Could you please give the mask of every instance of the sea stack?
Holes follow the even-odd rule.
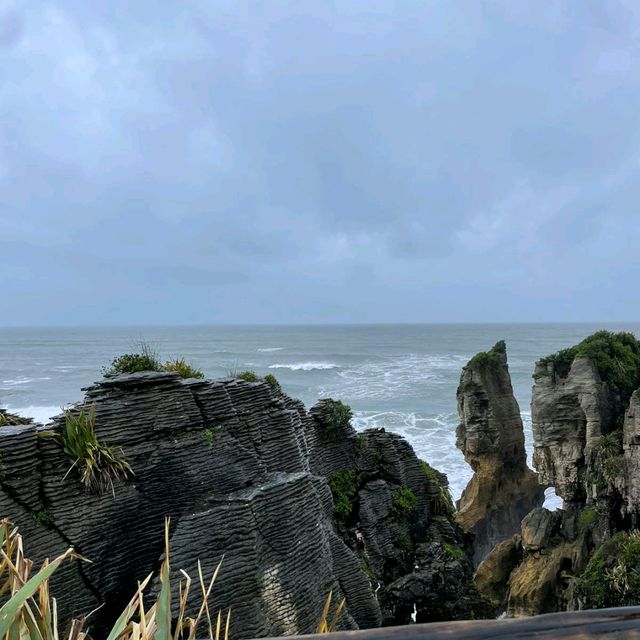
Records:
[[[495,545],[520,531],[522,518],[530,511],[543,503],[544,489],[539,485],[537,476],[526,464],[523,425],[518,404],[514,396],[508,367],[505,342],[500,341],[490,351],[477,353],[463,369],[457,393],[457,405],[460,422],[457,431],[457,445],[474,471],[474,475],[461,495],[457,519],[464,529],[475,534],[474,561],[476,566]]]

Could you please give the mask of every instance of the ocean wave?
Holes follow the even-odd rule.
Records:
[[[269,369],[289,369],[292,371],[326,370],[338,368],[338,364],[326,362],[305,362],[301,363],[284,364],[278,363],[269,366]]]
[[[271,347],[267,348],[258,348],[257,351],[260,352],[267,353],[276,352],[284,349],[284,347]]]
[[[468,360],[467,356],[410,355],[390,359],[371,361],[345,368],[339,372],[339,379],[326,383],[318,389],[318,396],[329,396],[338,395],[346,399],[376,399],[393,400],[399,397],[413,397],[423,395],[430,387],[455,384],[461,368]]]
[[[23,385],[28,384],[32,382],[39,381],[49,380],[52,378],[48,377],[30,378],[25,376],[21,376],[13,379],[3,380],[1,383],[7,387],[14,387]]]

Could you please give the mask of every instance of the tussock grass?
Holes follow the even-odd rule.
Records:
[[[204,378],[204,373],[190,365],[184,358],[178,357],[168,360],[163,363],[157,350],[147,343],[141,342],[138,346],[138,350],[133,353],[124,354],[115,358],[109,367],[103,367],[102,372],[105,377],[111,377],[121,374],[128,374],[146,371],[159,372],[178,372],[182,378]]]
[[[41,569],[31,578],[33,563],[25,558],[22,537],[8,520],[0,521],[0,596],[8,598],[0,610],[0,639],[12,640],[91,640],[87,624],[91,615],[72,620],[65,633],[59,629],[56,599],[49,593],[49,580],[62,563],[72,558],[87,561],[70,548],[51,562],[45,560]],[[199,562],[197,584],[201,594],[201,602],[196,618],[186,616],[186,607],[192,584],[192,578],[182,569],[178,586],[177,617],[172,619],[172,600],[174,596],[171,580],[169,537],[169,519],[165,523],[165,558],[160,571],[160,591],[154,603],[149,607],[143,594],[154,574],[150,574],[139,584],[136,592],[107,635],[107,640],[194,640],[198,638],[213,640],[228,640],[231,618],[229,609],[224,616],[222,610],[212,616],[208,600],[222,563],[218,564],[210,580],[206,583]]]
[[[39,435],[51,437],[60,445],[73,462],[65,477],[74,469],[79,470],[81,482],[87,491],[100,494],[110,489],[114,494],[114,482],[118,479],[127,479],[133,475],[133,470],[121,450],[100,441],[97,437],[95,429],[95,406],[92,406],[88,413],[82,408],[77,413],[72,410],[65,411],[65,428],[60,432],[46,431]]]

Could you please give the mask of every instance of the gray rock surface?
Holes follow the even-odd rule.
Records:
[[[470,565],[465,564],[461,533],[449,517],[432,512],[444,489],[429,479],[408,443],[396,435],[374,430],[359,437],[347,423],[327,433],[327,410],[332,405],[321,402],[308,413],[303,405],[262,382],[183,380],[176,374],[147,372],[106,378],[87,389],[83,407],[95,406],[97,437],[122,451],[136,474],[128,481],[116,481],[113,494],[86,493],[68,457],[52,437],[37,437],[38,432],[62,429],[64,415],[45,428],[32,424],[0,427],[0,512],[19,525],[24,535],[27,555],[39,563],[71,546],[94,563],[71,562],[55,575],[51,585],[63,620],[105,605],[92,617],[95,633],[111,624],[133,594],[137,581],[159,568],[163,554],[163,525],[165,516],[171,516],[170,537],[173,567],[196,577],[198,559],[207,576],[225,555],[213,597],[214,608],[232,608],[232,635],[235,639],[314,632],[329,590],[337,601],[347,599],[341,628],[376,627],[382,623],[407,618],[414,603],[397,581],[421,567],[436,576],[419,594],[422,603],[448,602],[441,585],[450,579],[456,599],[467,604],[459,616],[481,609],[483,602],[470,581]],[[352,472],[358,481],[356,528],[335,529],[334,500],[328,482],[335,472]],[[433,543],[442,555],[445,540],[460,558],[417,563],[413,550],[421,543]],[[398,513],[397,496],[403,486],[415,493],[415,504],[410,513]],[[434,614],[444,620],[456,614],[445,607]]]
[[[591,361],[584,357],[576,357],[567,376],[563,378],[556,374],[552,366],[538,364],[534,376],[536,380],[532,396],[532,427],[534,439],[534,465],[540,475],[541,481],[556,488],[556,493],[569,503],[583,503],[589,492],[587,470],[595,446],[603,435],[612,431],[611,403],[607,387],[602,381]]]
[[[460,423],[457,432],[457,445],[474,471],[474,475],[461,496],[457,519],[464,529],[474,534],[474,561],[476,566],[495,545],[519,532],[522,518],[533,508],[542,504],[544,497],[543,487],[539,485],[536,474],[527,467],[523,427],[519,407],[513,393],[504,342],[500,342],[489,352],[478,354],[463,368],[457,393],[457,401]]]

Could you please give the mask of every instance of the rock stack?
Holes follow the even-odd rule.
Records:
[[[460,422],[457,432],[457,445],[474,471],[474,475],[462,494],[456,518],[465,530],[474,534],[474,560],[477,565],[496,544],[519,532],[522,519],[533,508],[542,504],[544,497],[543,487],[539,485],[536,474],[527,467],[523,426],[519,407],[513,393],[504,342],[499,342],[490,351],[477,354],[463,369],[457,393],[457,403]]]

